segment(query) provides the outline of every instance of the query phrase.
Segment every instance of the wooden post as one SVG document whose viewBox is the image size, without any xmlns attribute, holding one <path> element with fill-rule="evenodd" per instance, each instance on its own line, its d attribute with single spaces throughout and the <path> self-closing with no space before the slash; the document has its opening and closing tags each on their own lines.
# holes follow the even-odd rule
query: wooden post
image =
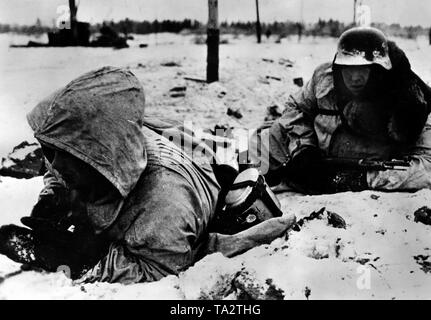
<svg viewBox="0 0 431 320">
<path fill-rule="evenodd" d="M 73 40 L 74 44 L 76 44 L 78 39 L 77 28 L 77 11 L 78 9 L 76 5 L 75 0 L 69 0 L 70 18 L 70 26 L 72 33 Z"/>
<path fill-rule="evenodd" d="M 215 82 L 219 80 L 219 44 L 220 34 L 218 26 L 218 0 L 208 0 L 209 17 L 208 21 L 207 30 L 207 83 Z"/>
<path fill-rule="evenodd" d="M 353 23 L 355 27 L 356 25 L 356 14 L 357 4 L 357 0 L 354 0 L 353 16 Z"/>
<path fill-rule="evenodd" d="M 259 4 L 258 0 L 256 0 L 256 13 L 257 17 L 256 22 L 256 27 L 257 43 L 261 43 L 261 26 L 260 21 L 259 8 Z"/>
</svg>

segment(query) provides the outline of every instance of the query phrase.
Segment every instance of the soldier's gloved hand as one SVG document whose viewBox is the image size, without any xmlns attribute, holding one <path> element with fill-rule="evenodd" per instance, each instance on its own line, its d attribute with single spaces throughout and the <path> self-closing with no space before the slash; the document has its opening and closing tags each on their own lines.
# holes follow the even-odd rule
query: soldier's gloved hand
<svg viewBox="0 0 431 320">
<path fill-rule="evenodd" d="M 81 276 L 82 272 L 92 266 L 104 255 L 105 247 L 94 241 L 88 241 L 88 238 L 81 240 L 79 246 L 72 246 L 73 242 L 67 241 L 57 238 L 63 234 L 56 231 L 50 235 L 51 239 L 45 239 L 33 230 L 14 225 L 6 225 L 0 227 L 0 254 L 3 254 L 15 262 L 22 263 L 31 268 L 41 268 L 47 271 L 53 272 L 57 270 L 59 266 L 65 266 L 70 269 L 72 280 Z"/>
<path fill-rule="evenodd" d="M 331 192 L 330 187 L 330 179 L 332 172 L 322 161 L 322 153 L 318 148 L 309 146 L 305 148 L 297 153 L 292 159 L 287 166 L 287 179 L 291 181 L 304 192 L 314 194 Z"/>
<path fill-rule="evenodd" d="M 292 163 L 293 163 L 300 166 L 304 166 L 322 159 L 324 154 L 322 150 L 315 146 L 305 146 L 295 153 L 294 157 L 292 159 Z"/>
<path fill-rule="evenodd" d="M 62 225 L 58 223 L 48 219 L 31 217 L 25 217 L 21 218 L 22 225 L 23 224 L 33 230 L 34 234 L 40 239 L 47 242 L 51 242 L 60 244 L 65 245 L 70 245 L 74 241 L 74 237 L 72 232 L 68 231 L 69 225 Z"/>
<path fill-rule="evenodd" d="M 338 170 L 333 176 L 331 180 L 331 184 L 333 188 L 333 193 L 340 192 L 355 191 L 355 192 L 369 189 L 367 181 L 367 172 L 364 170 Z"/>
</svg>

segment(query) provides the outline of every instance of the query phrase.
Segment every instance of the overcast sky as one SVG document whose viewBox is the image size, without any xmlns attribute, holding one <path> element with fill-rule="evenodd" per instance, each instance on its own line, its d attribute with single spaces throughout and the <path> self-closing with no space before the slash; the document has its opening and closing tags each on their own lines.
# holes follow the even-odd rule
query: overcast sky
<svg viewBox="0 0 431 320">
<path fill-rule="evenodd" d="M 105 20 L 119 20 L 127 17 L 134 20 L 177 19 L 191 18 L 205 22 L 207 18 L 207 0 L 76 0 L 79 5 L 78 16 L 79 20 L 93 23 Z M 349 22 L 353 20 L 353 0 L 260 0 L 261 21 L 301 20 L 301 7 L 303 7 L 303 17 L 306 22 L 313 22 L 320 18 L 327 19 L 331 18 Z M 362 0 L 363 3 L 371 7 L 372 22 L 400 23 L 402 25 L 415 25 L 419 24 L 427 27 L 431 26 L 431 0 Z M 68 4 L 68 0 L 0 0 L 0 23 L 33 24 L 38 16 L 44 24 L 52 25 L 58 16 L 57 11 L 58 6 Z M 255 16 L 255 0 L 219 0 L 219 15 L 220 21 L 253 20 Z"/>
</svg>

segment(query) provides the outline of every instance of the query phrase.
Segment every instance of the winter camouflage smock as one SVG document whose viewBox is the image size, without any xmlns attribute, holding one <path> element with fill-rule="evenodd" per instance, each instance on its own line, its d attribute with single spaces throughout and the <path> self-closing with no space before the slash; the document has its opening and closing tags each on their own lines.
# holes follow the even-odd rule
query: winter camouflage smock
<svg viewBox="0 0 431 320">
<path fill-rule="evenodd" d="M 377 133 L 374 137 L 352 134 L 345 121 L 351 114 L 349 108 L 341 111 L 338 109 L 331 62 L 317 67 L 312 77 L 300 91 L 290 96 L 283 114 L 269 129 L 265 129 L 261 135 L 269 141 L 267 151 L 269 162 L 265 165 L 270 170 L 275 170 L 288 163 L 290 159 L 307 146 L 319 147 L 327 156 L 355 158 L 371 157 L 384 158 L 408 156 L 410 160 L 410 166 L 407 171 L 396 171 L 392 170 L 367 172 L 367 180 L 370 188 L 387 190 L 404 189 L 414 190 L 431 187 L 431 117 L 429 117 L 419 137 L 415 143 L 401 144 L 382 137 Z M 261 147 L 265 148 L 264 142 Z"/>
<path fill-rule="evenodd" d="M 219 188 L 208 160 L 204 157 L 195 162 L 189 152 L 194 146 L 185 132 L 158 120 L 143 119 L 145 101 L 142 87 L 134 75 L 126 70 L 106 67 L 81 76 L 42 102 L 27 117 L 37 139 L 41 142 L 67 152 L 88 164 L 105 177 L 116 191 L 92 203 L 85 203 L 85 215 L 95 234 L 104 234 L 110 242 L 108 253 L 84 276 L 83 280 L 127 283 L 157 280 L 169 274 L 176 274 L 196 261 L 200 246 L 208 238 L 207 227 L 214 214 Z M 45 176 L 45 187 L 40 196 L 51 193 L 64 186 L 51 172 Z"/>
</svg>

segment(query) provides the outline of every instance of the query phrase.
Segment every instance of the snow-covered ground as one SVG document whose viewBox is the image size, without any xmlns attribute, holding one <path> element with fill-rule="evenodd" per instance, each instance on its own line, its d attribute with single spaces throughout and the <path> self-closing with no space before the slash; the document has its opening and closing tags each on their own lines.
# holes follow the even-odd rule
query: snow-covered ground
<svg viewBox="0 0 431 320">
<path fill-rule="evenodd" d="M 280 196 L 285 212 L 292 212 L 301 217 L 323 207 L 342 216 L 347 221 L 347 229 L 335 229 L 322 220 L 311 221 L 301 232 L 291 232 L 288 239 L 278 239 L 270 245 L 259 247 L 233 259 L 228 259 L 218 254 L 208 256 L 178 277 L 171 276 L 155 283 L 126 286 L 115 284 L 74 285 L 62 274 L 44 274 L 29 272 L 10 278 L 0 285 L 0 298 L 22 298 L 55 299 L 72 298 L 95 299 L 148 298 L 155 299 L 236 298 L 245 294 L 257 298 L 377 298 L 431 298 L 431 274 L 426 272 L 431 262 L 430 227 L 413 221 L 415 210 L 431 203 L 431 190 L 424 190 L 413 194 L 364 192 L 312 197 Z M 38 48 L 16 49 L 7 47 L 12 43 L 26 43 L 28 38 L 1 34 L 0 40 L 0 158 L 4 156 L 23 140 L 33 141 L 25 116 L 42 98 L 84 72 L 106 65 L 126 66 L 141 80 L 147 95 L 147 113 L 182 120 L 192 120 L 198 127 L 211 128 L 216 124 L 228 122 L 236 126 L 254 128 L 262 122 L 267 107 L 276 104 L 281 105 L 288 94 L 297 89 L 292 80 L 297 77 L 308 79 L 317 65 L 332 59 L 336 45 L 336 39 L 304 38 L 300 44 L 294 36 L 278 44 L 271 40 L 258 45 L 252 37 L 223 36 L 229 43 L 220 46 L 220 81 L 209 85 L 185 80 L 184 76 L 204 78 L 206 66 L 206 46 L 194 44 L 196 36 L 167 34 L 136 36 L 129 49 L 115 50 L 104 48 Z M 42 184 L 41 178 L 22 180 L 0 177 L 0 224 L 18 223 L 20 217 L 29 214 Z M 427 82 L 431 83 L 431 46 L 422 38 L 415 40 L 396 40 L 410 58 L 414 70 Z M 0 276 L 15 270 L 20 266 L 0 255 Z M 171 98 L 169 91 L 173 87 L 186 85 L 187 89 L 185 97 Z M 225 114 L 228 107 L 240 110 L 244 117 L 239 120 L 228 119 Z M 167 62 L 175 62 L 178 66 L 162 66 Z M 140 43 L 150 44 L 147 48 L 139 48 Z"/>
<path fill-rule="evenodd" d="M 282 208 L 286 214 L 295 213 L 299 219 L 323 207 L 342 216 L 348 226 L 345 230 L 329 226 L 326 219 L 314 220 L 305 225 L 300 232 L 290 231 L 289 237 L 276 239 L 272 244 L 258 247 L 230 260 L 219 254 L 211 254 L 177 277 L 171 276 L 155 283 L 128 285 L 98 283 L 98 284 L 75 285 L 63 273 L 47 274 L 28 272 L 10 278 L 0 285 L 0 299 L 204 299 L 234 299 L 246 294 L 251 298 L 318 299 L 431 299 L 431 243 L 430 239 L 431 227 L 414 221 L 414 212 L 419 208 L 431 203 L 431 190 L 423 190 L 413 194 L 365 192 L 320 196 L 281 196 Z M 10 178 L 1 178 L 0 187 L 1 223 L 18 223 L 20 217 L 29 213 L 42 184 L 41 178 L 18 180 Z M 0 255 L 0 276 L 17 270 L 19 265 Z"/>
</svg>

